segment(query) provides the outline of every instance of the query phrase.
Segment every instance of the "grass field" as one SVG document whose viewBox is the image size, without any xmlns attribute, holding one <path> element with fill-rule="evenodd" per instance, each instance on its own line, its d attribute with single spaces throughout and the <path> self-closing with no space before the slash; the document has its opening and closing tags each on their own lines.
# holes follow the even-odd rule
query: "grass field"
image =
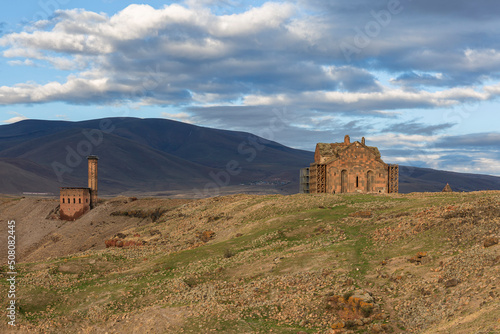
<svg viewBox="0 0 500 334">
<path fill-rule="evenodd" d="M 484 247 L 483 240 L 500 235 L 500 192 L 478 192 L 474 193 L 427 193 L 403 195 L 272 195 L 262 196 L 238 195 L 183 202 L 176 206 L 162 206 L 161 200 L 140 199 L 118 208 L 121 218 L 140 222 L 123 230 L 120 239 L 141 242 L 143 246 L 117 247 L 87 251 L 18 265 L 18 332 L 76 333 L 162 333 L 167 332 L 282 333 L 371 332 L 458 333 L 495 333 L 500 331 L 499 275 L 500 257 L 499 245 Z M 146 214 L 140 217 L 125 213 L 130 212 L 164 212 L 156 221 Z M 0 284 L 0 299 L 6 303 L 7 283 L 5 279 Z M 0 330 L 4 332 L 10 328 L 2 324 Z M 449 286 L 452 279 L 457 280 L 457 285 Z M 98 217 L 104 221 L 114 216 Z"/>
</svg>

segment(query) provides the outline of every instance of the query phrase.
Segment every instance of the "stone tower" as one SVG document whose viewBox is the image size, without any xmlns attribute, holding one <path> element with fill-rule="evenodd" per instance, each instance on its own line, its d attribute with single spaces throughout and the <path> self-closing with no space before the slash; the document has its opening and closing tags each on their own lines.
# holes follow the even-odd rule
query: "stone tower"
<svg viewBox="0 0 500 334">
<path fill-rule="evenodd" d="M 93 155 L 92 156 L 88 156 L 88 187 L 90 190 L 90 208 L 94 208 L 97 204 L 98 196 L 97 179 L 98 179 L 97 171 L 98 157 Z"/>
</svg>

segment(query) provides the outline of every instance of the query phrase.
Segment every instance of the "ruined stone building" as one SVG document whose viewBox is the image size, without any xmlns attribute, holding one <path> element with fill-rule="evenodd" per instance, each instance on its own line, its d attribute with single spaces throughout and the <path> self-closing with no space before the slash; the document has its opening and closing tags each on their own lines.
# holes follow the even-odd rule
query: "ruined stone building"
<svg viewBox="0 0 500 334">
<path fill-rule="evenodd" d="M 97 195 L 97 166 L 98 156 L 88 156 L 88 188 L 80 187 L 64 187 L 60 188 L 60 218 L 63 220 L 75 220 L 96 206 L 98 198 Z"/>
<path fill-rule="evenodd" d="M 351 143 L 348 135 L 346 135 L 343 143 L 318 143 L 316 146 L 314 161 L 309 168 L 305 168 L 301 170 L 301 192 L 308 193 L 398 193 L 399 171 L 399 165 L 389 165 L 383 162 L 379 150 L 375 147 L 366 146 L 364 136 L 360 142 L 356 141 Z"/>
</svg>

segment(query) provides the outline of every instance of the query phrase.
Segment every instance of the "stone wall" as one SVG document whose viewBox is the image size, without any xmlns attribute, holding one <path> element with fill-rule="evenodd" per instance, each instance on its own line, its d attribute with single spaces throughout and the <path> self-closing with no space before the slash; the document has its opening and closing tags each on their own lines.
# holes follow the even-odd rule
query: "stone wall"
<svg viewBox="0 0 500 334">
<path fill-rule="evenodd" d="M 380 153 L 377 148 L 366 146 L 364 138 L 359 142 L 355 142 L 351 143 L 349 136 L 345 136 L 344 142 L 340 143 L 325 144 L 321 143 L 317 144 L 315 154 L 315 162 L 310 165 L 310 193 L 387 193 L 390 191 L 389 187 L 389 166 L 382 161 L 380 157 Z M 392 191 L 397 192 L 397 187 L 393 187 Z"/>
<path fill-rule="evenodd" d="M 327 165 L 327 187 L 326 192 L 331 193 L 343 193 L 341 192 L 352 193 L 356 192 L 365 193 L 376 192 L 383 193 L 387 193 L 388 168 L 386 164 L 376 159 L 372 151 L 358 143 L 356 143 L 345 150 L 342 154 L 342 158 L 333 161 Z M 342 185 L 342 179 L 344 179 L 344 185 Z"/>
<path fill-rule="evenodd" d="M 60 218 L 63 220 L 75 220 L 90 210 L 90 188 L 60 188 Z"/>
</svg>

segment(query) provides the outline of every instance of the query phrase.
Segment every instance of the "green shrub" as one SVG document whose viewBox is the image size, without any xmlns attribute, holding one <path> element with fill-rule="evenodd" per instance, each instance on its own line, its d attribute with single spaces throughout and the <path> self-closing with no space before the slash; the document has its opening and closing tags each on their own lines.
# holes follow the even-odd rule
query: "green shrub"
<svg viewBox="0 0 500 334">
<path fill-rule="evenodd" d="M 225 249 L 224 252 L 224 258 L 230 258 L 234 256 L 236 254 L 230 249 Z"/>
</svg>

